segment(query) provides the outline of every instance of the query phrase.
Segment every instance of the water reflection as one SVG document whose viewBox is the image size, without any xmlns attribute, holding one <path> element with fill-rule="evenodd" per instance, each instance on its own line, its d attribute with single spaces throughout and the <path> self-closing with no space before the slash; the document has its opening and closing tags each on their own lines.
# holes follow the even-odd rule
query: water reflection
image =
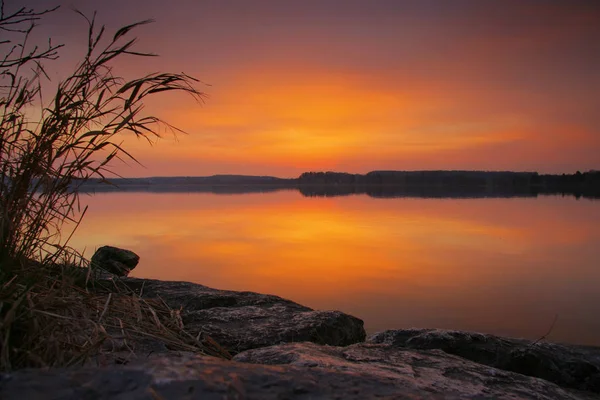
<svg viewBox="0 0 600 400">
<path fill-rule="evenodd" d="M 384 329 L 414 327 L 433 327 L 474 330 L 514 336 L 535 338 L 544 334 L 558 313 L 558 321 L 549 339 L 600 345 L 600 270 L 597 263 L 600 258 L 600 205 L 596 202 L 554 197 L 497 199 L 377 199 L 365 196 L 307 198 L 292 190 L 273 193 L 227 196 L 199 193 L 107 193 L 83 198 L 91 207 L 73 243 L 91 255 L 95 247 L 110 244 L 132 249 L 143 258 L 133 276 L 173 280 L 185 280 L 223 289 L 246 290 L 276 294 L 319 309 L 339 309 L 362 318 L 369 333 Z"/>
<path fill-rule="evenodd" d="M 285 191 L 296 191 L 306 197 L 332 197 L 356 195 L 365 195 L 376 198 L 454 198 L 458 199 L 469 198 L 535 198 L 539 196 L 555 195 L 596 200 L 600 199 L 598 188 L 593 187 L 586 191 L 582 190 L 558 189 L 531 187 L 502 187 L 498 188 L 474 185 L 472 186 L 384 185 L 306 184 L 298 184 L 292 181 L 278 184 L 238 184 L 148 183 L 134 181 L 128 183 L 120 182 L 113 186 L 102 183 L 83 186 L 80 190 L 89 193 L 104 193 L 119 192 L 142 193 L 204 193 L 225 195 L 242 194 L 269 193 Z"/>
</svg>

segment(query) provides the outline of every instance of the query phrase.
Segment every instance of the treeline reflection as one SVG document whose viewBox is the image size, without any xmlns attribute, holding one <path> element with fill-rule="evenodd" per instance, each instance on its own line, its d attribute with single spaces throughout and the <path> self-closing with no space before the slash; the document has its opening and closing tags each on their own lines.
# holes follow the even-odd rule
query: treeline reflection
<svg viewBox="0 0 600 400">
<path fill-rule="evenodd" d="M 541 175 L 537 173 L 523 172 L 447 171 L 375 171 L 364 175 L 332 172 L 308 172 L 295 179 L 284 179 L 272 177 L 241 176 L 235 175 L 220 175 L 208 177 L 169 177 L 114 179 L 110 184 L 98 181 L 90 181 L 76 187 L 82 192 L 143 192 L 237 194 L 264 193 L 282 191 L 297 191 L 305 197 L 327 197 L 357 195 L 365 195 L 376 198 L 398 198 L 405 197 L 428 198 L 487 198 L 536 197 L 542 195 L 554 195 L 596 199 L 600 198 L 600 172 L 592 171 L 582 173 L 555 175 Z"/>
</svg>

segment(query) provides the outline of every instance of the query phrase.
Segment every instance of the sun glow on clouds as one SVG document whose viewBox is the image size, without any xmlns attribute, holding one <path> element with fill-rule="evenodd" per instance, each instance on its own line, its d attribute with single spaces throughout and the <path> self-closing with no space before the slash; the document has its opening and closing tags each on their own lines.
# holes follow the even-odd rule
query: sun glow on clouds
<svg viewBox="0 0 600 400">
<path fill-rule="evenodd" d="M 156 29 L 140 30 L 141 44 L 163 56 L 145 64 L 133 59 L 119 65 L 130 75 L 161 70 L 182 70 L 211 84 L 202 88 L 210 95 L 202 108 L 185 97 L 168 96 L 149 103 L 148 109 L 191 134 L 173 142 L 169 138 L 153 148 L 127 137 L 125 144 L 147 168 L 116 167 L 119 174 L 132 176 L 237 173 L 294 176 L 305 170 L 329 169 L 362 172 L 379 169 L 502 169 L 562 172 L 598 168 L 599 136 L 598 101 L 600 59 L 596 48 L 600 37 L 600 9 L 585 2 L 560 3 L 511 1 L 450 4 L 446 2 L 384 2 L 374 5 L 349 0 L 343 10 L 334 1 L 304 2 L 232 2 L 229 7 L 220 2 L 187 2 L 185 7 L 166 10 L 159 0 L 146 0 L 145 7 L 157 21 Z M 147 16 L 126 2 L 109 0 L 100 7 L 100 16 L 126 22 Z M 61 22 L 62 30 L 71 25 Z"/>
<path fill-rule="evenodd" d="M 407 87 L 401 90 L 368 84 L 356 76 L 331 75 L 314 73 L 299 80 L 278 73 L 270 82 L 264 83 L 249 72 L 235 84 L 220 87 L 211 94 L 204 108 L 178 102 L 160 105 L 164 117 L 191 135 L 185 136 L 179 135 L 179 143 L 161 142 L 159 152 L 161 157 L 183 160 L 198 160 L 245 165 L 260 164 L 285 174 L 291 166 L 300 169 L 341 169 L 359 172 L 360 168 L 353 164 L 356 159 L 369 160 L 371 169 L 382 168 L 382 162 L 404 159 L 418 160 L 412 168 L 427 168 L 427 163 L 453 151 L 468 153 L 480 147 L 520 141 L 532 137 L 531 125 L 527 118 L 507 112 L 489 113 L 481 115 L 455 115 L 457 101 L 461 105 L 474 100 L 465 95 L 461 100 L 437 95 L 435 91 L 428 92 L 418 87 Z M 135 152 L 149 159 L 155 157 L 146 144 L 132 142 Z M 397 165 L 409 169 L 411 165 Z"/>
</svg>

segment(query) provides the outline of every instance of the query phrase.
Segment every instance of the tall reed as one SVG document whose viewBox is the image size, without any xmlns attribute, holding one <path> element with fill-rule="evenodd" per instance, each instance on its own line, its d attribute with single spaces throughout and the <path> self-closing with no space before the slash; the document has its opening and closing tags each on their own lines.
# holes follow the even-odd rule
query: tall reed
<svg viewBox="0 0 600 400">
<path fill-rule="evenodd" d="M 152 21 L 146 20 L 122 27 L 108 37 L 104 26 L 97 26 L 95 18 L 79 13 L 87 23 L 87 49 L 73 72 L 57 84 L 49 101 L 44 100 L 50 81 L 44 65 L 58 58 L 61 47 L 50 40 L 43 46 L 30 43 L 37 22 L 57 8 L 38 11 L 23 7 L 10 12 L 6 11 L 4 1 L 0 0 L 0 360 L 0 371 L 28 367 L 82 365 L 100 357 L 117 358 L 115 343 L 123 343 L 129 352 L 125 359 L 132 357 L 142 340 L 157 340 L 170 348 L 229 358 L 228 354 L 206 335 L 186 333 L 178 310 L 171 310 L 165 302 L 143 298 L 118 282 L 109 290 L 99 281 L 90 283 L 91 270 L 86 260 L 67 245 L 85 212 L 79 205 L 78 188 L 92 177 L 104 180 L 114 159 L 136 159 L 120 145 L 119 135 L 127 132 L 149 140 L 158 137 L 161 124 L 176 129 L 156 116 L 144 112 L 144 100 L 164 92 L 184 92 L 198 101 L 205 96 L 195 88 L 197 80 L 183 73 L 155 73 L 128 80 L 118 76 L 112 66 L 115 60 L 126 56 L 151 57 L 155 55 L 135 50 L 136 38 L 131 36 L 131 31 Z M 66 221 L 76 227 L 68 234 L 61 234 Z"/>
<path fill-rule="evenodd" d="M 87 23 L 88 45 L 80 63 L 67 78 L 58 83 L 50 102 L 43 102 L 42 85 L 50 83 L 44 64 L 58 58 L 61 45 L 54 45 L 50 39 L 45 46 L 32 45 L 30 41 L 38 20 L 57 8 L 37 11 L 23 7 L 10 13 L 6 12 L 2 0 L 0 11 L 0 108 L 2 112 L 0 123 L 0 281 L 10 279 L 14 268 L 32 259 L 49 264 L 64 256 L 70 235 L 61 235 L 61 228 L 67 220 L 76 227 L 85 211 L 79 207 L 78 188 L 90 178 L 104 179 L 114 159 L 136 159 L 121 146 L 118 134 L 128 132 L 150 140 L 158 136 L 160 124 L 174 128 L 154 115 L 144 114 L 144 102 L 150 97 L 166 92 L 183 92 L 200 101 L 204 95 L 194 87 L 197 80 L 183 73 L 155 73 L 129 80 L 121 78 L 111 66 L 116 59 L 128 56 L 141 57 L 154 57 L 151 53 L 141 52 L 135 49 L 137 39 L 131 36 L 131 31 L 152 21 L 146 20 L 122 27 L 109 37 L 104 26 L 97 26 L 94 15 L 91 19 L 80 13 Z"/>
</svg>

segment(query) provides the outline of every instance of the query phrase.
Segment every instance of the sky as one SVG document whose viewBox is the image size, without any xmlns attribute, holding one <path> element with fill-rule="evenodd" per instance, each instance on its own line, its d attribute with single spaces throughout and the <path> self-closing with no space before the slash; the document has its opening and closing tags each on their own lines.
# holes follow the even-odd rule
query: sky
<svg viewBox="0 0 600 400">
<path fill-rule="evenodd" d="M 122 176 L 146 176 L 242 174 L 294 177 L 303 172 L 327 170 L 363 173 L 373 170 L 430 170 L 441 169 L 512 170 L 557 173 L 600 169 L 600 4 L 597 0 L 489 0 L 372 0 L 287 0 L 143 0 L 70 0 L 6 0 L 7 8 L 21 4 L 39 9 L 60 3 L 60 9 L 41 21 L 37 33 L 66 44 L 60 58 L 49 67 L 54 83 L 71 70 L 85 50 L 87 28 L 84 20 L 73 11 L 73 7 L 89 15 L 97 10 L 97 21 L 113 31 L 124 25 L 153 17 L 157 22 L 136 29 L 140 49 L 161 55 L 151 59 L 130 57 L 115 63 L 115 72 L 128 77 L 159 71 L 184 72 L 203 81 L 197 87 L 208 95 L 202 105 L 185 95 L 158 96 L 149 102 L 146 109 L 187 132 L 174 137 L 169 133 L 152 146 L 129 135 L 123 138 L 125 146 L 144 166 L 117 163 L 113 169 Z"/>
</svg>

